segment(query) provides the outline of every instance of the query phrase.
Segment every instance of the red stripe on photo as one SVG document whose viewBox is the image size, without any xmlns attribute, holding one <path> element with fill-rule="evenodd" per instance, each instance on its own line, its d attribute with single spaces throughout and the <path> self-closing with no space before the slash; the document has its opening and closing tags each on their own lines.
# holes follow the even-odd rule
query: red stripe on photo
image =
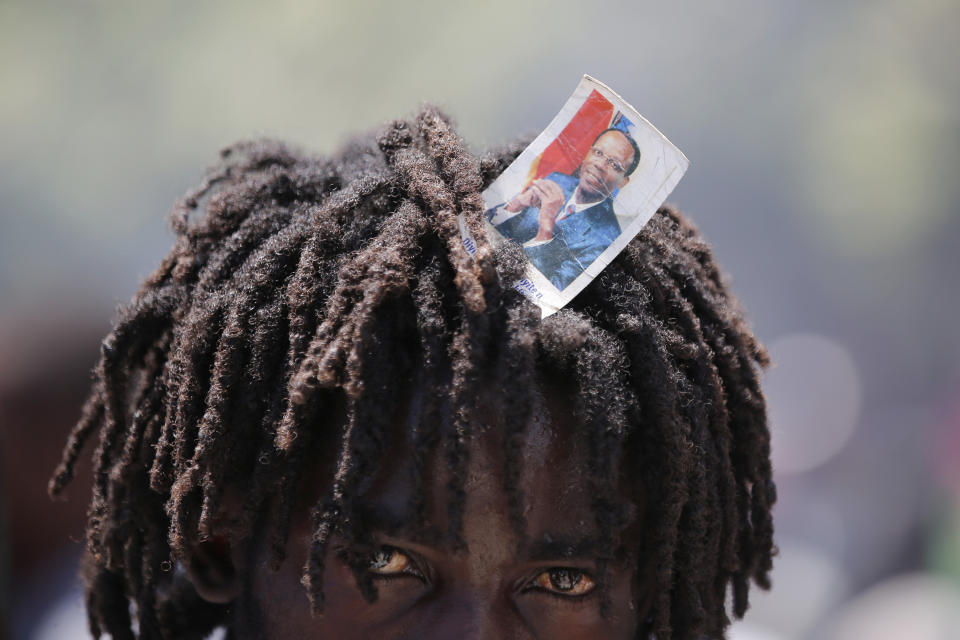
<svg viewBox="0 0 960 640">
<path fill-rule="evenodd" d="M 614 105 L 594 89 L 584 103 L 558 136 L 547 147 L 532 164 L 525 187 L 532 181 L 543 177 L 555 171 L 570 175 L 578 169 L 585 155 L 598 135 L 609 126 L 614 114 Z"/>
</svg>

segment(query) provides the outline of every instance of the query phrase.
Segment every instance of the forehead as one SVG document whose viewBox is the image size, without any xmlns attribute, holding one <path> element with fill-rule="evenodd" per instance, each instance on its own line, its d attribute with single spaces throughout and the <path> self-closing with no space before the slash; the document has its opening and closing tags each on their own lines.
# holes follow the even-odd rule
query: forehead
<svg viewBox="0 0 960 640">
<path fill-rule="evenodd" d="M 594 146 L 599 147 L 604 150 L 617 153 L 627 158 L 633 155 L 634 152 L 632 146 L 624 134 L 614 131 L 609 131 L 599 137 L 596 141 Z"/>
<path fill-rule="evenodd" d="M 585 439 L 574 417 L 572 403 L 558 394 L 550 394 L 549 399 L 535 402 L 531 421 L 519 434 L 512 430 L 501 412 L 481 409 L 471 422 L 471 433 L 466 443 L 467 463 L 463 477 L 464 497 L 463 511 L 464 535 L 469 548 L 484 547 L 492 534 L 502 538 L 513 538 L 516 533 L 509 523 L 510 494 L 521 499 L 526 528 L 525 534 L 542 548 L 551 541 L 583 542 L 598 535 L 592 504 L 591 468 Z M 384 459 L 368 489 L 361 498 L 371 522 L 411 534 L 421 528 L 426 539 L 442 538 L 449 525 L 450 484 L 454 475 L 443 439 L 425 460 L 420 450 L 415 458 L 412 446 L 401 430 L 395 430 L 391 436 Z M 641 495 L 621 485 L 620 494 L 629 511 L 639 514 Z M 426 506 L 427 522 L 417 522 L 412 506 L 420 492 Z M 413 480 L 417 456 L 421 462 L 422 487 Z"/>
<path fill-rule="evenodd" d="M 570 539 L 596 533 L 591 501 L 591 475 L 585 441 L 577 431 L 575 422 L 567 411 L 570 407 L 561 405 L 548 412 L 536 412 L 520 443 L 518 461 L 520 465 L 517 486 L 522 493 L 529 536 L 534 540 L 559 536 Z M 503 503 L 502 496 L 512 488 L 505 475 L 506 451 L 510 444 L 501 434 L 492 430 L 474 444 L 467 487 L 478 509 L 493 508 Z"/>
</svg>

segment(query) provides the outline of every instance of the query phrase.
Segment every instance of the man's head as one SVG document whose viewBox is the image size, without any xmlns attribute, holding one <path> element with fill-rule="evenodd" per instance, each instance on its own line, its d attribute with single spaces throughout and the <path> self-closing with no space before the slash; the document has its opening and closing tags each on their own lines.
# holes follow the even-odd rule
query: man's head
<svg viewBox="0 0 960 640">
<path fill-rule="evenodd" d="M 636 168 L 640 159 L 640 151 L 635 141 L 626 133 L 619 129 L 611 128 L 600 133 L 585 156 L 579 169 L 579 187 L 582 194 L 588 199 L 601 200 L 611 196 L 614 192 L 627 184 L 629 177 Z"/>
<path fill-rule="evenodd" d="M 483 240 L 481 191 L 519 153 L 519 147 L 478 160 L 467 153 L 443 117 L 427 108 L 414 123 L 395 122 L 374 141 L 357 141 L 332 160 L 306 157 L 276 144 L 239 145 L 171 215 L 177 242 L 105 339 L 92 395 L 70 440 L 50 491 L 62 491 L 85 440 L 99 430 L 86 566 L 91 627 L 115 637 L 187 638 L 226 624 L 233 638 L 340 637 L 391 638 L 606 638 L 719 636 L 728 623 L 724 597 L 732 586 L 734 614 L 744 614 L 750 580 L 766 586 L 772 551 L 770 445 L 757 371 L 767 359 L 726 289 L 709 250 L 693 227 L 675 210 L 662 208 L 641 233 L 566 309 L 546 319 L 510 286 L 524 270 L 523 253 L 511 244 L 495 250 Z M 475 260 L 462 246 L 456 215 L 462 212 L 477 244 Z"/>
</svg>

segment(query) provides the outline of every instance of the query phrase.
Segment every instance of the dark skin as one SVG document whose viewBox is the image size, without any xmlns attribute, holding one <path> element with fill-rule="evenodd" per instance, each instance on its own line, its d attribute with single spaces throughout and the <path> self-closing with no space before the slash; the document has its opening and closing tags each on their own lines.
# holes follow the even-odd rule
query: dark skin
<svg viewBox="0 0 960 640">
<path fill-rule="evenodd" d="M 574 437 L 572 411 L 556 411 L 557 418 L 543 417 L 531 428 L 522 451 L 525 462 L 521 483 L 526 499 L 527 539 L 521 546 L 507 517 L 507 499 L 502 487 L 502 448 L 497 420 L 484 420 L 486 429 L 472 441 L 463 529 L 467 550 L 456 554 L 443 542 L 447 524 L 447 477 L 445 464 L 428 466 L 426 537 L 410 529 L 411 455 L 401 431 L 397 430 L 378 473 L 366 494 L 374 548 L 365 551 L 379 598 L 369 604 L 358 589 L 351 569 L 338 557 L 343 543 L 334 537 L 329 548 L 324 582 L 325 614 L 313 617 L 300 579 L 313 534 L 307 507 L 321 492 L 306 490 L 291 528 L 287 559 L 277 572 L 269 570 L 267 544 L 260 544 L 250 564 L 233 551 L 233 560 L 241 570 L 222 568 L 223 560 L 203 565 L 216 571 L 189 570 L 201 596 L 224 603 L 244 592 L 251 601 L 236 608 L 235 629 L 238 639 L 254 638 L 475 639 L 633 639 L 650 606 L 649 571 L 639 580 L 636 569 L 640 544 L 642 505 L 626 495 L 639 496 L 641 492 L 623 482 L 624 499 L 633 504 L 633 521 L 621 535 L 618 557 L 607 565 L 608 612 L 601 613 L 601 576 L 597 569 L 596 526 L 591 508 L 584 448 Z M 247 614 L 255 610 L 263 629 L 257 630 Z M 211 555 L 211 542 L 196 555 Z M 248 574 L 247 588 L 240 588 L 243 573 Z"/>
</svg>

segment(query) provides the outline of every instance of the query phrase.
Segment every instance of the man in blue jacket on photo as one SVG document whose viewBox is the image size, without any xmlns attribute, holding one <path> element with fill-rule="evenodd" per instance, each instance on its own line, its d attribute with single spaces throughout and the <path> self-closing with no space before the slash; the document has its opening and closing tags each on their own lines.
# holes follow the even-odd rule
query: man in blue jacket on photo
<svg viewBox="0 0 960 640">
<path fill-rule="evenodd" d="M 501 235 L 522 244 L 525 252 L 532 264 L 559 290 L 563 290 L 622 233 L 613 208 L 613 197 L 627 182 L 640 161 L 640 151 L 635 141 L 621 129 L 611 128 L 600 133 L 587 153 L 575 175 L 554 172 L 532 183 L 528 188 L 508 202 L 489 209 L 486 213 L 487 219 Z"/>
</svg>

